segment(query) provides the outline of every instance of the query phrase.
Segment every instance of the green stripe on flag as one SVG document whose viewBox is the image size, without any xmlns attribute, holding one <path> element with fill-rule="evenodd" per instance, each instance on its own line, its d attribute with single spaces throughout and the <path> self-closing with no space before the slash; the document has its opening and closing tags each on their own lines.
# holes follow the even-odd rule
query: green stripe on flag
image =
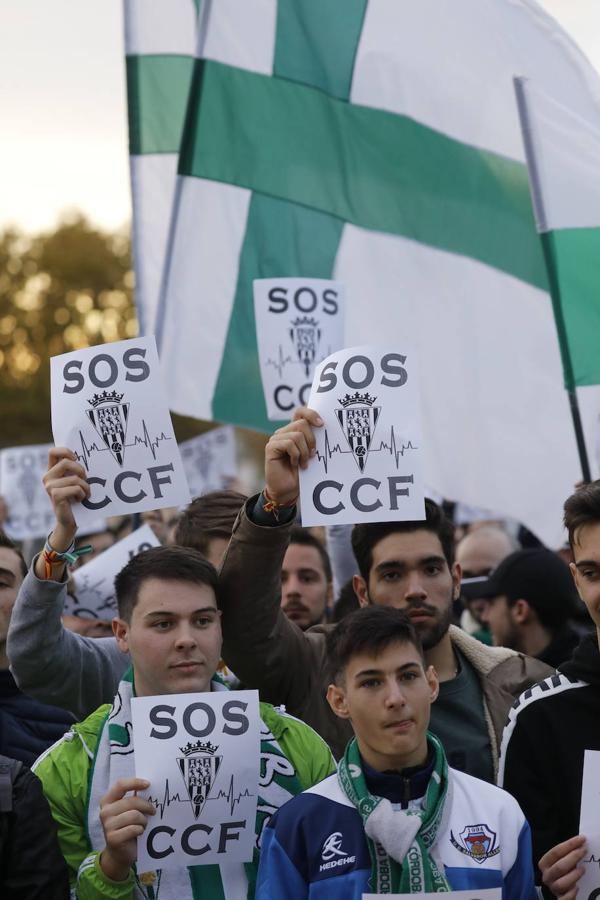
<svg viewBox="0 0 600 900">
<path fill-rule="evenodd" d="M 136 55 L 126 57 L 130 155 L 156 153 L 176 153 L 180 150 L 181 137 L 194 62 L 194 57 L 182 55 Z"/>
<path fill-rule="evenodd" d="M 347 99 L 349 95 L 355 57 L 368 0 L 308 0 L 279 0 L 277 8 L 277 24 L 274 67 L 274 75 L 319 88 L 336 97 Z"/>
<path fill-rule="evenodd" d="M 446 251 L 476 259 L 542 289 L 548 288 L 542 252 L 535 230 L 525 166 L 492 153 L 479 150 L 445 136 L 406 117 L 333 99 L 319 90 L 276 77 L 269 77 L 210 61 L 199 61 L 196 75 L 199 94 L 186 127 L 194 137 L 180 158 L 180 173 L 228 183 L 320 210 L 367 229 L 400 235 Z"/>
<path fill-rule="evenodd" d="M 541 235 L 542 241 L 546 241 L 550 258 L 548 267 L 557 280 L 552 292 L 567 389 L 574 387 L 569 382 L 568 362 L 570 362 L 574 384 L 579 386 L 600 384 L 600 353 L 598 348 L 600 331 L 600 228 L 576 228 L 555 230 Z"/>
<path fill-rule="evenodd" d="M 257 353 L 252 281 L 257 278 L 292 277 L 331 278 L 336 253 L 344 223 L 327 214 L 255 194 L 251 200 L 245 238 L 241 254 L 237 288 L 220 370 L 213 399 L 213 418 L 217 421 L 229 421 L 270 432 L 274 426 L 267 418 Z M 294 405 L 300 405 L 296 398 Z"/>
<path fill-rule="evenodd" d="M 258 359 L 252 285 L 253 279 L 271 277 L 331 277 L 344 224 L 337 216 L 305 206 L 254 193 L 251 200 L 240 264 L 235 298 L 220 370 L 213 398 L 213 418 L 271 432 L 274 424 L 267 419 Z M 274 63 L 274 76 L 312 85 L 323 90 L 334 90 L 345 99 L 349 90 L 366 4 L 357 0 L 323 0 L 316 4 L 310 0 L 279 0 Z M 193 113 L 187 112 L 185 150 L 193 151 L 198 133 Z M 317 21 L 323 29 L 323 35 L 328 35 L 327 52 L 338 68 L 335 73 L 329 64 L 324 65 L 315 50 L 317 45 L 322 52 L 324 39 L 316 26 Z M 194 113 L 202 101 L 202 69 L 199 65 L 194 77 L 198 79 Z M 262 151 L 268 153 L 270 133 L 263 134 Z"/>
</svg>

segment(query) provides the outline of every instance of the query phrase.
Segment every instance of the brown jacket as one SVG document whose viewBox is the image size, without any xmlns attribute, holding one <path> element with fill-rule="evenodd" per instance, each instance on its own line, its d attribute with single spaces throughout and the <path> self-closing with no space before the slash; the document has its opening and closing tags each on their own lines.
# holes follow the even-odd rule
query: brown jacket
<svg viewBox="0 0 600 900">
<path fill-rule="evenodd" d="M 282 562 L 288 545 L 290 525 L 260 526 L 251 522 L 244 507 L 236 522 L 220 575 L 221 608 L 223 612 L 223 658 L 246 687 L 259 689 L 262 701 L 284 705 L 288 712 L 312 726 L 330 746 L 336 758 L 340 758 L 352 733 L 349 723 L 333 715 L 325 696 L 328 682 L 325 671 L 325 635 L 332 625 L 320 625 L 303 632 L 285 616 L 280 607 Z M 531 685 L 554 672 L 543 663 L 506 648 L 488 647 L 451 625 L 451 641 L 466 657 L 480 676 L 484 698 L 484 706 L 496 772 L 502 731 L 514 700 Z"/>
</svg>

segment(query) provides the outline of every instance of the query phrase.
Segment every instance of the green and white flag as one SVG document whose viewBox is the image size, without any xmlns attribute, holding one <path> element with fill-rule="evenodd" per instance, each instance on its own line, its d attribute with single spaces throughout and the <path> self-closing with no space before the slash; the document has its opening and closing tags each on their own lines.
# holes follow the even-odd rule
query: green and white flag
<svg viewBox="0 0 600 900">
<path fill-rule="evenodd" d="M 521 107 L 522 125 L 528 152 L 528 163 L 532 198 L 537 227 L 545 248 L 561 345 L 566 387 L 600 384 L 600 354 L 598 350 L 600 331 L 600 91 L 597 96 L 594 119 L 585 119 L 577 111 L 558 102 L 528 79 L 516 79 Z"/>
<path fill-rule="evenodd" d="M 196 46 L 197 0 L 124 0 L 124 15 L 131 181 L 133 214 L 133 250 L 136 281 L 135 299 L 141 335 L 153 334 L 175 187 L 178 158 Z"/>
<path fill-rule="evenodd" d="M 599 77 L 560 27 L 533 0 L 319 0 L 206 0 L 179 164 L 179 182 L 158 327 L 161 355 L 175 412 L 269 430 L 259 374 L 252 296 L 253 279 L 289 276 L 336 278 L 347 286 L 346 345 L 382 342 L 409 334 L 418 349 L 426 482 L 444 496 L 514 515 L 551 544 L 561 539 L 561 506 L 580 475 L 542 251 L 535 228 L 512 80 L 516 72 L 533 77 L 562 102 L 584 113 L 599 90 Z M 580 399 L 589 442 L 600 403 L 596 387 L 590 397 Z"/>
</svg>

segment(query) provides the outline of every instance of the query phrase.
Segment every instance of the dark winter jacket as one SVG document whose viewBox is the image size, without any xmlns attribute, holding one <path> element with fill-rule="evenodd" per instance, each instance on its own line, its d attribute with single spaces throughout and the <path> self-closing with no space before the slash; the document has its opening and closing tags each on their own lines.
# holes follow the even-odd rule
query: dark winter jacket
<svg viewBox="0 0 600 900">
<path fill-rule="evenodd" d="M 502 740 L 499 783 L 516 798 L 531 826 L 535 864 L 552 847 L 578 834 L 584 754 L 586 749 L 600 750 L 600 655 L 596 633 L 583 638 L 570 660 L 562 665 L 557 673 L 524 692 L 512 708 Z"/>
<path fill-rule="evenodd" d="M 5 771 L 0 776 L 0 897 L 12 900 L 67 900 L 69 893 L 68 870 L 58 844 L 57 829 L 38 778 L 24 767 L 14 771 L 8 758 L 0 756 L 0 767 Z M 15 772 L 14 780 L 7 778 L 7 769 Z"/>
<path fill-rule="evenodd" d="M 0 754 L 19 760 L 30 767 L 40 754 L 64 734 L 75 720 L 71 714 L 59 708 L 40 703 L 24 694 L 19 690 L 11 673 L 7 670 L 0 670 Z"/>
</svg>

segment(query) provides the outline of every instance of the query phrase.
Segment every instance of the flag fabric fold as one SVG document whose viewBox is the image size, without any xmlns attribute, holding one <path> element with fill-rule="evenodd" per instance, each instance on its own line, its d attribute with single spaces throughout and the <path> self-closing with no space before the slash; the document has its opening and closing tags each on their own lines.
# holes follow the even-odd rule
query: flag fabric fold
<svg viewBox="0 0 600 900">
<path fill-rule="evenodd" d="M 463 0 L 450 4 L 372 0 L 205 0 L 182 140 L 172 226 L 157 320 L 161 356 L 175 412 L 269 430 L 259 374 L 252 295 L 252 279 L 287 276 L 335 278 L 345 282 L 348 299 L 345 344 L 388 341 L 391 334 L 410 335 L 418 351 L 427 482 L 444 496 L 514 515 L 550 543 L 560 540 L 560 508 L 578 476 L 577 452 L 561 377 L 561 362 L 542 250 L 536 233 L 512 82 L 514 74 L 529 75 L 578 116 L 588 117 L 600 92 L 600 79 L 564 31 L 531 0 Z M 593 444 L 599 404 L 593 388 L 583 404 L 587 440 Z"/>
</svg>

